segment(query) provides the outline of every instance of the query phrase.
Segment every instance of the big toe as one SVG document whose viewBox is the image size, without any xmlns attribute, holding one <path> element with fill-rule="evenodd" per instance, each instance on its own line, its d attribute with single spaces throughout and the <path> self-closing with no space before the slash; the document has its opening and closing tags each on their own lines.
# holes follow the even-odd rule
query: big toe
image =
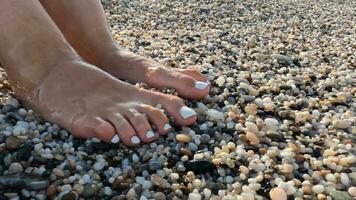
<svg viewBox="0 0 356 200">
<path fill-rule="evenodd" d="M 172 88 L 176 90 L 181 97 L 193 99 L 201 99 L 205 97 L 209 92 L 210 84 L 206 81 L 201 78 L 203 77 L 198 77 L 198 75 L 190 70 L 185 73 L 181 71 L 177 71 L 164 68 L 155 68 L 150 71 L 147 75 L 148 83 L 154 87 L 161 88 Z"/>
<path fill-rule="evenodd" d="M 181 98 L 172 95 L 162 94 L 163 93 L 156 95 L 159 97 L 158 98 L 157 102 L 163 106 L 164 110 L 166 110 L 170 116 L 174 118 L 175 122 L 180 125 L 190 125 L 194 124 L 197 118 L 196 113 L 194 110 L 186 106 Z"/>
</svg>

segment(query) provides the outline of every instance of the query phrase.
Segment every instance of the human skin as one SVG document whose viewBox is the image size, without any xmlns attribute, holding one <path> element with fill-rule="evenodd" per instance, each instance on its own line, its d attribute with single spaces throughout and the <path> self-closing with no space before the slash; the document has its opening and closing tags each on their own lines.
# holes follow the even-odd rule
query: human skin
<svg viewBox="0 0 356 200">
<path fill-rule="evenodd" d="M 193 110 L 185 106 L 183 100 L 178 97 L 142 89 L 121 81 L 98 68 L 83 61 L 67 41 L 55 23 L 37 0 L 27 0 L 25 1 L 1 1 L 0 6 L 0 33 L 0 61 L 8 74 L 10 82 L 17 97 L 37 111 L 46 119 L 68 129 L 75 137 L 88 138 L 95 137 L 109 143 L 116 143 L 120 141 L 129 146 L 137 146 L 142 143 L 154 141 L 159 135 L 165 135 L 171 128 L 167 116 L 154 106 L 160 104 L 175 121 L 178 125 L 190 125 L 196 121 L 196 116 Z M 151 124 L 155 126 L 156 130 L 152 129 Z"/>
<path fill-rule="evenodd" d="M 106 71 L 117 78 L 126 80 L 136 83 L 145 83 L 149 86 L 161 89 L 164 88 L 174 88 L 180 96 L 192 99 L 200 99 L 207 95 L 209 91 L 209 85 L 205 76 L 196 69 L 192 68 L 185 69 L 171 68 L 165 66 L 150 59 L 134 54 L 119 47 L 112 37 L 104 11 L 99 0 L 77 0 L 73 1 L 59 0 L 39 0 L 46 10 L 58 26 L 70 44 L 86 61 L 95 65 Z"/>
</svg>

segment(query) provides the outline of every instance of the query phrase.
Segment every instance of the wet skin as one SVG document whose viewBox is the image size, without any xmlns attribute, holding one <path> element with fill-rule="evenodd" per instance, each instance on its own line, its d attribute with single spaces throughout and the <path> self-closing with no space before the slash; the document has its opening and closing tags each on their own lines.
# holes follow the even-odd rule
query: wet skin
<svg viewBox="0 0 356 200">
<path fill-rule="evenodd" d="M 194 123 L 196 119 L 194 111 L 185 106 L 182 99 L 178 97 L 161 93 L 144 90 L 123 82 L 98 68 L 83 61 L 67 41 L 61 32 L 38 1 L 33 0 L 25 1 L 1 1 L 0 6 L 0 26 L 7 29 L 0 29 L 0 61 L 4 66 L 14 91 L 17 96 L 44 116 L 47 120 L 57 123 L 71 132 L 75 137 L 88 138 L 96 137 L 106 142 L 116 143 L 121 142 L 129 146 L 136 146 L 144 142 L 149 142 L 170 131 L 170 127 L 167 116 L 159 109 L 155 108 L 156 104 L 161 104 L 168 114 L 180 125 L 189 125 Z M 153 124 L 157 129 L 152 129 Z"/>
<path fill-rule="evenodd" d="M 120 79 L 128 80 L 135 83 L 140 82 L 156 88 L 174 88 L 182 97 L 192 99 L 201 99 L 209 93 L 209 85 L 205 76 L 196 69 L 192 68 L 186 69 L 169 68 L 152 60 L 132 53 L 118 47 L 112 37 L 102 6 L 98 0 L 55 1 L 40 0 L 43 6 L 58 26 L 70 44 L 78 53 L 82 57 L 88 62 L 97 66 L 114 76 Z"/>
</svg>

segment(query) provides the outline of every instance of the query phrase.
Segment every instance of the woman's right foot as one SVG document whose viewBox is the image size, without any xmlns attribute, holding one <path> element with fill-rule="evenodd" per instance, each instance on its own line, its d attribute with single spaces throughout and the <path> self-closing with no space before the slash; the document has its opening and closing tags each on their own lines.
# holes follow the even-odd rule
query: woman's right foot
<svg viewBox="0 0 356 200">
<path fill-rule="evenodd" d="M 166 115 L 159 109 L 154 106 L 160 104 L 163 108 L 180 125 L 189 125 L 195 122 L 196 118 L 195 113 L 192 109 L 186 107 L 180 98 L 170 95 L 141 89 L 116 79 L 104 72 L 93 66 L 83 62 L 74 60 L 75 61 L 64 61 L 57 64 L 37 86 L 25 92 L 19 91 L 21 99 L 23 99 L 44 116 L 44 118 L 56 123 L 69 130 L 74 136 L 82 138 L 98 138 L 109 143 L 116 143 L 120 140 L 125 144 L 129 146 L 136 146 L 142 142 L 144 143 L 153 141 L 160 135 L 166 134 L 172 128 Z M 156 131 L 152 128 L 151 123 L 155 127 Z"/>
</svg>

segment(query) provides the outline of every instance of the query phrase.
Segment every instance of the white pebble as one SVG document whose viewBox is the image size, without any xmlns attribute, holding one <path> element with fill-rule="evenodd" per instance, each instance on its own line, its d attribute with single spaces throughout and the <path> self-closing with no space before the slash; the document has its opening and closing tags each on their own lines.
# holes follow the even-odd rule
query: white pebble
<svg viewBox="0 0 356 200">
<path fill-rule="evenodd" d="M 266 126 L 268 130 L 277 131 L 278 129 L 278 120 L 271 118 L 266 118 L 265 121 Z"/>
<path fill-rule="evenodd" d="M 199 194 L 194 193 L 190 193 L 188 197 L 189 200 L 201 200 L 201 195 Z"/>
<path fill-rule="evenodd" d="M 224 113 L 216 110 L 214 109 L 209 109 L 207 112 L 207 114 L 210 120 L 217 121 L 223 121 L 224 119 Z"/>
<path fill-rule="evenodd" d="M 348 186 L 350 182 L 350 180 L 347 174 L 345 173 L 340 173 L 340 179 L 341 183 L 345 186 Z"/>
<path fill-rule="evenodd" d="M 315 194 L 319 194 L 323 192 L 324 190 L 324 186 L 322 185 L 314 185 L 312 188 L 312 190 Z"/>
</svg>

